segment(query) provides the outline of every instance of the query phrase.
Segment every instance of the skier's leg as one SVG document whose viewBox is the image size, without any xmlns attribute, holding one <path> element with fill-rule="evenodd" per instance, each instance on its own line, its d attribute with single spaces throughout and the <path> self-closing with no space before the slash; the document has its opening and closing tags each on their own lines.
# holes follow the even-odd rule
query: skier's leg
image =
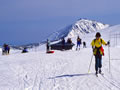
<svg viewBox="0 0 120 90">
<path fill-rule="evenodd" d="M 102 56 L 100 56 L 99 59 L 99 68 L 102 68 Z"/>
<path fill-rule="evenodd" d="M 102 56 L 99 56 L 99 73 L 101 73 L 102 63 Z"/>
<path fill-rule="evenodd" d="M 77 51 L 78 46 L 78 42 L 76 48 Z"/>
<path fill-rule="evenodd" d="M 80 43 L 79 45 L 79 51 L 80 49 Z"/>
<path fill-rule="evenodd" d="M 96 74 L 98 74 L 98 70 L 99 60 L 98 56 L 95 56 L 95 68 Z"/>
</svg>

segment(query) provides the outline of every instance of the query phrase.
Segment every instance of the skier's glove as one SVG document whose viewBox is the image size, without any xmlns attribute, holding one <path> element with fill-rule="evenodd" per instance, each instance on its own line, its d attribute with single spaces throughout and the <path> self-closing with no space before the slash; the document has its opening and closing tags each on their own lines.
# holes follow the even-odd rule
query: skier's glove
<svg viewBox="0 0 120 90">
<path fill-rule="evenodd" d="M 107 45 L 110 45 L 110 41 L 109 42 L 108 40 Z"/>
<path fill-rule="evenodd" d="M 93 48 L 93 53 L 95 50 L 95 48 Z"/>
</svg>

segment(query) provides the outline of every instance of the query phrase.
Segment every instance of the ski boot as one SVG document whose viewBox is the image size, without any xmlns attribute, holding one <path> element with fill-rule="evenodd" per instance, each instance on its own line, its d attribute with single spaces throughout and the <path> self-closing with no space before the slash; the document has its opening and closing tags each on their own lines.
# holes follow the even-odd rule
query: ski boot
<svg viewBox="0 0 120 90">
<path fill-rule="evenodd" d="M 97 78 L 98 76 L 98 72 L 97 70 L 95 74 L 96 76 Z"/>
<path fill-rule="evenodd" d="M 100 75 L 102 72 L 100 68 L 99 71 Z"/>
</svg>

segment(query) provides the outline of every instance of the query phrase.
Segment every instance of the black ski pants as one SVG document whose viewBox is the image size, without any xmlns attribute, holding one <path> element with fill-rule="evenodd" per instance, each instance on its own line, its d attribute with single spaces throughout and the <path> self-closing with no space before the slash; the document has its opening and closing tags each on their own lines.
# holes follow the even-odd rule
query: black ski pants
<svg viewBox="0 0 120 90">
<path fill-rule="evenodd" d="M 98 68 L 102 68 L 102 55 L 95 55 L 95 67 L 96 73 L 98 70 Z"/>
</svg>

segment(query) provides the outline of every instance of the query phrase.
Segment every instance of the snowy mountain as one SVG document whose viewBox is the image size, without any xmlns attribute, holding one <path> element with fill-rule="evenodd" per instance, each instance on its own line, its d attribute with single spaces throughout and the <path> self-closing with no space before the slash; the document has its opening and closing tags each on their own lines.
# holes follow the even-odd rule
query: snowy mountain
<svg viewBox="0 0 120 90">
<path fill-rule="evenodd" d="M 77 35 L 82 36 L 89 33 L 104 29 L 110 26 L 107 24 L 105 24 L 95 21 L 85 19 L 81 19 L 75 22 L 75 23 L 64 28 L 58 31 L 57 31 L 50 35 L 49 39 L 52 40 L 58 40 L 64 37 L 71 37 L 69 38 L 73 37 L 77 36 L 79 36 Z"/>
<path fill-rule="evenodd" d="M 60 29 L 60 30 L 53 33 L 48 37 L 42 41 L 38 43 L 32 43 L 24 45 L 14 46 L 11 45 L 12 48 L 19 49 L 23 49 L 24 47 L 31 48 L 38 47 L 38 46 L 43 44 L 46 43 L 47 38 L 51 40 L 49 41 L 57 41 L 64 37 L 66 38 L 64 39 L 70 38 L 74 38 L 78 36 L 79 35 L 81 37 L 85 35 L 86 34 L 101 30 L 109 27 L 109 25 L 108 24 L 104 24 L 96 21 L 85 19 L 80 19 L 71 25 L 64 27 L 66 28 Z"/>
</svg>

